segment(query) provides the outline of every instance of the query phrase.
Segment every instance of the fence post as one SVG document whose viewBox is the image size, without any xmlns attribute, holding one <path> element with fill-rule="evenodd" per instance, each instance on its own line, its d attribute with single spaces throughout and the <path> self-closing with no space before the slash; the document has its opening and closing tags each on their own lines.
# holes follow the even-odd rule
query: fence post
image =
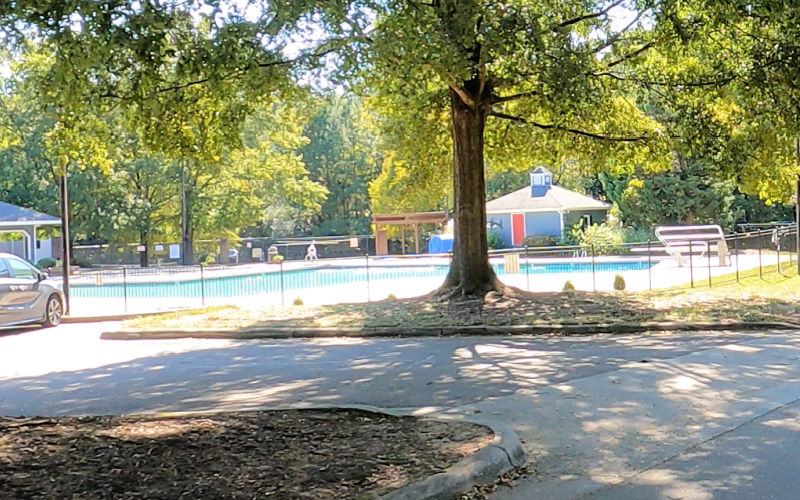
<svg viewBox="0 0 800 500">
<path fill-rule="evenodd" d="M 713 287 L 712 286 L 711 267 L 710 240 L 707 240 L 706 244 L 707 246 L 707 253 L 706 251 L 707 259 L 708 280 L 709 288 Z M 718 252 L 720 251 L 719 246 L 719 242 L 718 245 Z"/>
<path fill-rule="evenodd" d="M 690 275 L 690 284 L 691 288 L 694 288 L 693 269 L 693 259 L 692 257 L 693 253 L 692 242 L 690 238 L 689 243 L 689 253 Z"/>
<path fill-rule="evenodd" d="M 369 266 L 369 254 L 365 252 L 366 268 L 366 274 L 367 296 L 367 303 L 371 302 L 370 291 L 370 287 Z"/>
<path fill-rule="evenodd" d="M 123 267 L 123 292 L 124 308 L 124 312 L 128 313 L 128 307 L 127 284 L 127 271 L 125 267 Z"/>
<path fill-rule="evenodd" d="M 280 259 L 279 264 L 280 283 L 281 297 L 281 307 L 285 306 L 284 289 L 284 278 L 283 261 L 281 260 Z"/>
<path fill-rule="evenodd" d="M 530 267 L 529 258 L 529 254 L 527 244 L 525 247 L 525 261 L 526 277 L 527 291 L 530 292 L 530 284 L 529 275 Z"/>
<path fill-rule="evenodd" d="M 201 305 L 205 307 L 205 300 L 204 279 L 204 267 L 202 263 L 200 263 L 200 269 L 201 301 Z"/>
<path fill-rule="evenodd" d="M 652 290 L 652 274 L 651 269 L 652 265 L 651 260 L 652 255 L 651 254 L 651 242 L 648 238 L 647 245 L 648 243 L 648 272 L 649 290 Z"/>
<path fill-rule="evenodd" d="M 591 244 L 591 260 L 592 276 L 593 288 L 593 292 L 596 292 L 596 286 L 595 265 L 595 251 L 594 244 Z"/>
<path fill-rule="evenodd" d="M 762 242 L 763 241 L 759 241 L 758 246 L 758 252 L 759 272 L 759 278 L 763 279 L 762 264 L 762 252 L 761 245 L 762 247 Z M 763 240 L 763 238 L 760 238 L 760 240 Z"/>
<path fill-rule="evenodd" d="M 736 267 L 736 279 L 737 283 L 740 283 L 739 266 L 739 260 L 738 239 L 738 235 L 734 235 L 734 247 Z"/>
<path fill-rule="evenodd" d="M 780 256 L 780 233 L 776 227 L 775 234 L 776 244 L 777 266 L 777 270 L 778 274 L 782 276 L 782 270 Z"/>
</svg>

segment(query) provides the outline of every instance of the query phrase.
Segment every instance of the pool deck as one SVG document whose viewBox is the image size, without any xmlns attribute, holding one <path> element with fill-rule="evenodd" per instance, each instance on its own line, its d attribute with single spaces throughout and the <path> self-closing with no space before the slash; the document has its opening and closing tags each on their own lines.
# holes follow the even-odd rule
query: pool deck
<svg viewBox="0 0 800 500">
<path fill-rule="evenodd" d="M 134 298 L 71 298 L 71 316 L 91 317 L 127 313 L 142 313 L 218 305 L 235 305 L 243 307 L 289 306 L 298 298 L 306 305 L 322 305 L 338 303 L 356 303 L 386 299 L 390 294 L 397 298 L 407 298 L 426 294 L 441 286 L 442 276 L 380 279 L 343 284 L 231 297 L 204 297 Z M 692 266 L 679 266 L 674 258 L 652 257 L 652 268 L 639 270 L 583 272 L 526 273 L 524 267 L 520 273 L 498 275 L 503 283 L 530 292 L 561 292 L 566 281 L 571 281 L 575 288 L 582 291 L 612 291 L 616 274 L 623 276 L 628 292 L 664 288 L 687 284 L 693 279 L 696 287 L 707 287 L 708 279 L 736 272 L 737 259 L 734 255 L 727 266 L 708 265 L 708 258 L 695 257 Z M 204 279 L 254 275 L 265 273 L 280 273 L 281 265 L 257 263 L 234 266 L 210 266 L 204 269 Z M 369 258 L 369 267 L 442 266 L 450 264 L 447 256 L 392 257 Z M 283 272 L 303 270 L 347 267 L 366 268 L 366 259 L 359 258 L 283 262 Z M 198 280 L 199 276 L 198 267 L 180 268 L 163 275 L 132 275 L 126 277 L 127 283 L 159 283 Z M 71 280 L 75 285 L 100 285 L 121 284 L 123 278 L 90 272 Z M 519 263 L 532 265 L 592 263 L 591 257 L 569 258 L 523 258 Z M 743 253 L 738 256 L 738 269 L 742 271 L 758 269 L 760 256 L 750 253 Z M 597 256 L 594 264 L 649 260 L 647 256 Z M 774 265 L 779 261 L 775 253 L 765 253 L 760 258 L 763 266 Z M 504 258 L 491 258 L 492 264 L 503 264 Z M 780 261 L 789 261 L 789 255 L 781 255 Z"/>
</svg>

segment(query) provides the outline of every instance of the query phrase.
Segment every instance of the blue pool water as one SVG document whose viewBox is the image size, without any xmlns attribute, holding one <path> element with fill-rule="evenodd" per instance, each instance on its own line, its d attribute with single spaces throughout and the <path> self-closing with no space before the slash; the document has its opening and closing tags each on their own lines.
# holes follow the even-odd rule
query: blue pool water
<svg viewBox="0 0 800 500">
<path fill-rule="evenodd" d="M 109 283 L 101 285 L 74 284 L 70 288 L 72 298 L 121 298 L 125 296 L 130 299 L 153 298 L 171 298 L 175 297 L 190 298 L 198 297 L 219 298 L 266 294 L 287 291 L 355 283 L 363 284 L 370 281 L 431 277 L 443 277 L 448 273 L 449 266 L 412 266 L 402 267 L 377 266 L 368 268 L 338 267 L 284 271 L 283 275 L 277 272 L 240 276 L 206 278 L 202 284 L 199 280 L 150 282 L 144 283 L 130 282 L 124 286 L 120 283 Z M 520 266 L 520 275 L 575 273 L 592 272 L 592 263 L 559 263 L 555 264 L 524 264 Z M 615 262 L 595 263 L 595 272 L 616 272 L 645 270 L 649 267 L 647 261 L 619 261 Z M 493 265 L 495 272 L 501 276 L 505 274 L 504 265 Z"/>
</svg>

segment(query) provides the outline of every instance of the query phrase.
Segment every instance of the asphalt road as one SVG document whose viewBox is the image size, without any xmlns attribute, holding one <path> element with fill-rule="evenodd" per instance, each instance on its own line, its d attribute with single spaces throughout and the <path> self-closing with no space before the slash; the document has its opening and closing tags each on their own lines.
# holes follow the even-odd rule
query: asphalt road
<svg viewBox="0 0 800 500">
<path fill-rule="evenodd" d="M 70 415 L 361 404 L 389 408 L 414 408 L 418 413 L 499 423 L 511 426 L 522 439 L 536 473 L 511 490 L 502 489 L 497 498 L 574 498 L 588 495 L 603 498 L 770 498 L 795 498 L 800 474 L 796 474 L 800 387 L 800 341 L 785 333 L 702 333 L 544 338 L 518 337 L 479 337 L 392 339 L 265 340 L 237 341 L 184 339 L 156 341 L 103 341 L 98 336 L 109 324 L 71 324 L 48 330 L 0 331 L 0 415 Z"/>
</svg>

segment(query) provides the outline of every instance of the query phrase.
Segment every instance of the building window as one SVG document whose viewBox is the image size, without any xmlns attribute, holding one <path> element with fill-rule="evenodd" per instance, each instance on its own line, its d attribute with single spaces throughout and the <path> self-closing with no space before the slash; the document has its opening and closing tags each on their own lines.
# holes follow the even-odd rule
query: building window
<svg viewBox="0 0 800 500">
<path fill-rule="evenodd" d="M 584 228 L 591 226 L 592 222 L 592 218 L 591 214 L 584 214 L 581 218 L 581 226 Z"/>
</svg>

